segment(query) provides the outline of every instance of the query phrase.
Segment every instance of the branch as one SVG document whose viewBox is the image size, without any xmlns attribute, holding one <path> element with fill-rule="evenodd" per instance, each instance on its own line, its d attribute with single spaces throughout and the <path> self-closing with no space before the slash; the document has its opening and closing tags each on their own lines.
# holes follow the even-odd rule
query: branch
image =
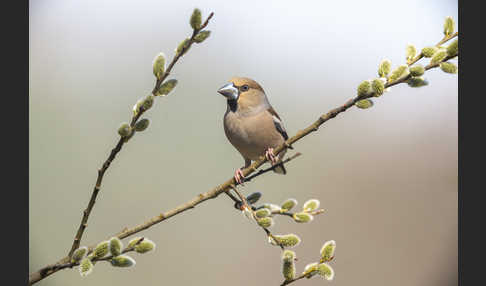
<svg viewBox="0 0 486 286">
<path fill-rule="evenodd" d="M 45 270 L 54 270 L 56 271 L 61 270 L 67 268 L 73 268 L 74 266 L 78 266 L 80 265 L 80 261 L 76 262 L 69 262 L 69 263 L 53 265 L 49 268 Z M 134 250 L 136 246 L 140 244 L 144 239 L 144 237 L 142 237 L 134 244 L 130 247 L 125 248 L 120 254 L 123 254 Z M 101 258 L 96 258 L 92 259 L 92 262 L 101 261 L 106 261 L 110 260 L 115 256 L 111 255 Z M 89 251 L 87 254 L 89 255 L 92 251 Z"/>
<path fill-rule="evenodd" d="M 249 204 L 248 203 L 245 197 L 238 191 L 234 185 L 231 185 L 230 188 L 237 194 L 241 201 L 243 205 L 242 204 L 243 209 L 250 212 L 252 217 L 252 219 L 256 221 L 256 216 L 253 210 Z M 282 250 L 284 250 L 284 246 L 280 243 L 279 243 L 278 239 L 274 237 L 272 233 L 266 228 L 262 226 L 261 226 L 263 230 L 264 230 L 268 237 L 272 238 L 279 246 Z"/>
<path fill-rule="evenodd" d="M 83 214 L 80 225 L 76 234 L 71 248 L 69 252 L 68 256 L 72 256 L 73 252 L 79 247 L 83 233 L 87 226 L 87 222 L 96 200 L 96 198 L 100 190 L 102 181 L 104 174 L 116 156 L 121 150 L 125 142 L 124 138 L 120 138 L 115 148 L 111 152 L 109 157 L 98 171 L 98 175 L 94 189 L 87 207 L 84 211 Z M 213 11 L 199 29 L 194 29 L 188 44 L 179 52 L 175 55 L 164 74 L 158 79 L 152 92 L 155 95 L 162 83 L 170 73 L 175 64 L 190 47 L 194 43 L 194 39 L 197 34 L 208 25 L 210 19 L 214 16 Z M 129 127 L 134 127 L 139 118 L 145 111 L 142 107 L 139 112 L 133 116 Z"/>
<path fill-rule="evenodd" d="M 446 35 L 442 40 L 438 42 L 435 46 L 438 47 L 451 39 L 457 36 L 458 36 L 458 32 L 455 33 L 450 35 Z M 407 63 L 410 66 L 418 61 L 424 57 L 423 53 L 422 52 L 418 55 L 412 60 Z"/>
</svg>

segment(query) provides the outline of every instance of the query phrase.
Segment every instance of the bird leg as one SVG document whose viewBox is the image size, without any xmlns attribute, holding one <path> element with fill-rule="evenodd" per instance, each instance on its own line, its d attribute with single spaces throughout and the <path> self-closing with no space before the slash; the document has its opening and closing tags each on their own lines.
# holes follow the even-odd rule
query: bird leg
<svg viewBox="0 0 486 286">
<path fill-rule="evenodd" d="M 243 179 L 245 178 L 241 169 L 249 167 L 251 164 L 251 160 L 249 159 L 244 158 L 245 162 L 245 165 L 243 167 L 239 168 L 235 171 L 234 177 L 236 182 L 239 184 L 243 184 Z"/>
<path fill-rule="evenodd" d="M 242 184 L 242 177 L 244 180 L 244 176 L 242 171 L 241 168 L 238 168 L 235 172 L 234 176 L 235 180 L 238 184 Z"/>
<path fill-rule="evenodd" d="M 276 164 L 278 160 L 274 154 L 273 152 L 273 148 L 268 148 L 265 152 L 265 156 L 272 164 L 272 165 Z"/>
</svg>

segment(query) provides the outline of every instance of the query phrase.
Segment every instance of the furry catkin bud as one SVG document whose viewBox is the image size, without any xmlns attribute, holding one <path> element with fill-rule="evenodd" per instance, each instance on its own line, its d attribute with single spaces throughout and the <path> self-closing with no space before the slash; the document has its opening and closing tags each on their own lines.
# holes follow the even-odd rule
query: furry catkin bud
<svg viewBox="0 0 486 286">
<path fill-rule="evenodd" d="M 334 276 L 334 271 L 332 268 L 332 267 L 325 263 L 322 263 L 318 265 L 318 274 L 323 277 L 327 280 L 333 280 Z"/>
<path fill-rule="evenodd" d="M 444 49 L 439 49 L 432 57 L 430 63 L 431 65 L 439 63 L 447 57 L 447 51 Z"/>
<path fill-rule="evenodd" d="M 446 62 L 442 62 L 441 64 L 440 62 L 440 67 L 444 72 L 453 74 L 457 73 L 457 67 L 454 63 Z"/>
<path fill-rule="evenodd" d="M 134 129 L 130 129 L 131 131 L 129 135 L 125 137 L 122 137 L 124 141 L 124 142 L 128 142 L 133 136 L 135 133 Z"/>
<path fill-rule="evenodd" d="M 295 222 L 301 223 L 305 223 L 309 222 L 313 220 L 313 216 L 311 214 L 304 212 L 299 212 L 301 213 L 297 213 L 293 214 L 293 218 Z"/>
<path fill-rule="evenodd" d="M 211 31 L 207 30 L 203 31 L 202 31 L 199 33 L 194 37 L 194 42 L 199 43 L 201 43 L 205 40 L 210 36 Z"/>
<path fill-rule="evenodd" d="M 422 77 L 413 77 L 407 80 L 407 84 L 411 87 L 420 87 L 428 85 L 428 81 L 427 81 Z"/>
<path fill-rule="evenodd" d="M 406 60 L 409 61 L 413 60 L 415 56 L 417 51 L 414 45 L 410 44 L 409 43 L 406 47 Z"/>
<path fill-rule="evenodd" d="M 184 51 L 184 53 L 188 51 L 189 47 L 190 38 L 185 38 L 177 47 L 175 51 L 177 55 L 178 54 Z"/>
<path fill-rule="evenodd" d="M 294 251 L 288 250 L 284 250 L 282 254 L 282 260 L 284 261 L 291 262 L 289 261 L 294 261 L 296 257 L 296 255 Z"/>
<path fill-rule="evenodd" d="M 423 66 L 421 65 L 415 65 L 409 68 L 411 77 L 412 76 L 422 76 L 424 74 L 425 70 Z"/>
<path fill-rule="evenodd" d="M 295 270 L 295 264 L 292 260 L 292 262 L 288 262 L 284 261 L 283 264 L 282 272 L 285 280 L 287 281 L 292 280 L 295 278 L 296 271 Z"/>
<path fill-rule="evenodd" d="M 446 49 L 447 53 L 448 56 L 453 57 L 451 56 L 456 56 L 458 53 L 458 39 L 457 39 L 452 42 L 452 43 L 448 45 Z"/>
<path fill-rule="evenodd" d="M 265 217 L 257 219 L 257 222 L 261 227 L 268 228 L 272 226 L 273 226 L 274 222 L 272 218 L 270 217 Z"/>
<path fill-rule="evenodd" d="M 334 240 L 330 240 L 330 241 L 325 242 L 320 251 L 321 257 L 320 262 L 326 262 L 332 260 L 332 258 L 333 258 L 336 246 L 336 242 Z"/>
<path fill-rule="evenodd" d="M 122 137 L 126 137 L 130 135 L 132 131 L 130 125 L 127 123 L 125 122 L 121 124 L 118 130 L 118 134 Z"/>
<path fill-rule="evenodd" d="M 314 211 L 314 210 L 318 209 L 320 205 L 320 201 L 316 199 L 312 199 L 307 201 L 306 201 L 303 206 L 303 211 L 308 212 Z"/>
<path fill-rule="evenodd" d="M 165 57 L 164 53 L 161 52 L 154 58 L 153 63 L 153 72 L 156 77 L 156 78 L 160 80 L 165 71 Z"/>
<path fill-rule="evenodd" d="M 143 131 L 148 127 L 150 122 L 149 119 L 148 119 L 145 118 L 140 120 L 135 124 L 134 129 L 139 132 L 142 131 Z"/>
<path fill-rule="evenodd" d="M 372 82 L 371 86 L 375 97 L 379 97 L 380 96 L 384 93 L 385 89 L 384 84 L 384 80 L 380 79 L 374 79 Z"/>
<path fill-rule="evenodd" d="M 121 254 L 121 251 L 123 247 L 123 244 L 121 240 L 117 237 L 112 237 L 109 242 L 109 246 L 110 252 L 112 256 L 117 256 Z"/>
<path fill-rule="evenodd" d="M 145 111 L 150 109 L 153 105 L 154 101 L 154 97 L 153 95 L 149 95 L 147 96 L 143 99 L 142 106 Z"/>
<path fill-rule="evenodd" d="M 380 64 L 378 70 L 378 75 L 381 77 L 385 77 L 390 73 L 391 69 L 391 61 L 387 59 L 384 59 Z"/>
<path fill-rule="evenodd" d="M 373 106 L 373 101 L 369 99 L 365 99 L 363 100 L 358 101 L 355 103 L 356 107 L 357 107 L 361 109 L 365 109 L 369 108 Z"/>
<path fill-rule="evenodd" d="M 388 82 L 392 82 L 407 76 L 409 73 L 409 69 L 408 65 L 401 65 L 394 70 L 392 72 L 388 79 Z"/>
<path fill-rule="evenodd" d="M 453 18 L 449 16 L 447 17 L 446 18 L 444 24 L 444 29 L 443 31 L 444 35 L 448 36 L 454 33 L 454 28 L 455 24 Z"/>
<path fill-rule="evenodd" d="M 79 267 L 79 271 L 81 276 L 85 276 L 89 275 L 92 271 L 94 267 L 93 264 L 90 259 L 86 257 L 82 260 L 81 261 Z"/>
<path fill-rule="evenodd" d="M 135 246 L 135 244 L 137 244 L 139 240 L 143 239 L 144 241 L 144 238 L 142 237 L 136 237 L 132 239 L 131 239 L 128 244 L 127 248 L 131 248 Z"/>
<path fill-rule="evenodd" d="M 144 240 L 137 245 L 134 248 L 136 252 L 141 253 L 145 253 L 154 249 L 155 249 L 155 243 L 150 240 L 146 238 Z"/>
<path fill-rule="evenodd" d="M 195 30 L 200 28 L 201 26 L 202 19 L 202 15 L 200 9 L 196 8 L 193 12 L 190 19 L 190 23 L 191 27 Z"/>
<path fill-rule="evenodd" d="M 176 86 L 178 82 L 176 79 L 172 79 L 165 81 L 161 86 L 157 92 L 156 96 L 164 96 L 169 94 Z"/>
<path fill-rule="evenodd" d="M 140 98 L 135 104 L 133 107 L 133 114 L 134 116 L 138 114 L 140 110 L 140 108 L 143 104 L 144 99 L 142 98 Z"/>
<path fill-rule="evenodd" d="M 304 276 L 308 279 L 317 274 L 318 274 L 318 263 L 311 263 L 307 265 L 306 265 L 303 273 L 301 274 Z"/>
<path fill-rule="evenodd" d="M 104 242 L 100 242 L 95 248 L 92 255 L 93 255 L 94 258 L 101 258 L 108 254 L 109 250 L 109 241 L 102 241 Z"/>
<path fill-rule="evenodd" d="M 282 211 L 288 211 L 292 209 L 292 208 L 298 204 L 297 200 L 292 198 L 290 198 L 286 200 L 281 204 L 281 207 Z"/>
<path fill-rule="evenodd" d="M 256 203 L 261 197 L 263 195 L 259 192 L 255 192 L 251 194 L 246 197 L 247 202 L 248 204 L 252 204 Z"/>
<path fill-rule="evenodd" d="M 88 251 L 88 247 L 87 249 L 86 245 L 75 250 L 71 258 L 71 262 L 78 262 L 82 260 L 86 255 Z"/>
<path fill-rule="evenodd" d="M 285 235 L 274 235 L 274 236 L 277 241 L 270 237 L 269 238 L 270 243 L 274 245 L 281 245 L 284 247 L 294 247 L 298 245 L 301 241 L 301 240 L 297 235 L 293 234 L 289 234 Z"/>
<path fill-rule="evenodd" d="M 428 47 L 424 47 L 421 52 L 424 57 L 429 58 L 431 57 L 437 52 L 438 48 L 434 46 L 430 46 Z"/>
<path fill-rule="evenodd" d="M 370 81 L 367 81 L 367 80 L 360 83 L 357 89 L 357 93 L 360 97 L 368 95 L 372 92 L 371 85 Z"/>
<path fill-rule="evenodd" d="M 257 210 L 256 209 L 255 214 L 257 218 L 262 218 L 267 217 L 271 215 L 271 211 L 269 209 L 265 208 L 262 208 Z"/>
<path fill-rule="evenodd" d="M 132 266 L 136 264 L 135 260 L 129 256 L 125 255 L 120 255 L 115 257 L 110 260 L 111 265 L 117 267 L 128 267 Z"/>
<path fill-rule="evenodd" d="M 294 259 L 295 261 L 295 252 L 288 250 L 284 250 L 282 255 L 283 267 L 282 272 L 285 279 L 286 281 L 291 280 L 295 278 L 296 273 Z"/>
</svg>

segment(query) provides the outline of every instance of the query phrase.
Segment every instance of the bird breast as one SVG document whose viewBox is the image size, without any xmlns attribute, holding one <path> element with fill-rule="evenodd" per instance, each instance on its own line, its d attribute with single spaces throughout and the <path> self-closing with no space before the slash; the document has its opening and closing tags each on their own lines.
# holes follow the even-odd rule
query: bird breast
<svg viewBox="0 0 486 286">
<path fill-rule="evenodd" d="M 284 142 L 283 136 L 277 132 L 271 115 L 266 112 L 267 111 L 252 115 L 242 115 L 235 112 L 227 111 L 224 117 L 224 128 L 226 136 L 232 145 L 247 159 L 256 160 L 265 153 L 268 148 L 275 148 Z"/>
</svg>

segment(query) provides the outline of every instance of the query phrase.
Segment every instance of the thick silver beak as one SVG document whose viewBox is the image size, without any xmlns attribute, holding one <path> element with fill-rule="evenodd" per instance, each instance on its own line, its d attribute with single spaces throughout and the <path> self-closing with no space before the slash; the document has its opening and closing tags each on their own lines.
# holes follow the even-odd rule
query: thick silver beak
<svg viewBox="0 0 486 286">
<path fill-rule="evenodd" d="M 238 97 L 238 89 L 232 84 L 234 83 L 228 83 L 219 89 L 217 92 L 224 96 L 229 100 L 236 100 Z"/>
</svg>

